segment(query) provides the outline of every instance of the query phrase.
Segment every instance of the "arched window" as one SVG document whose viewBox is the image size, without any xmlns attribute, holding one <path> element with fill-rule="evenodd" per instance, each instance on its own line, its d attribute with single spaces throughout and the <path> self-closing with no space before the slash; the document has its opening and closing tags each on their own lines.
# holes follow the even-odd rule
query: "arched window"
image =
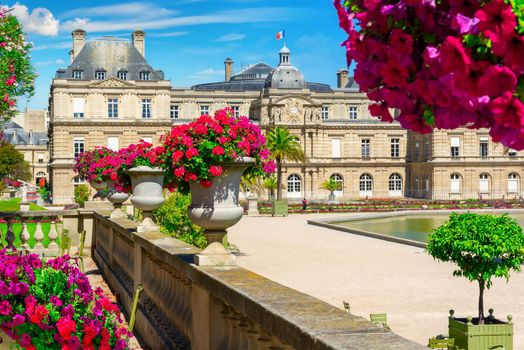
<svg viewBox="0 0 524 350">
<path fill-rule="evenodd" d="M 337 196 L 342 196 L 343 194 L 343 178 L 340 174 L 336 173 L 329 177 L 337 183 L 337 188 L 334 192 L 334 195 Z"/>
<path fill-rule="evenodd" d="M 38 186 L 42 185 L 40 183 L 43 178 L 44 180 L 44 184 L 46 181 L 46 174 L 43 172 L 38 172 L 35 177 L 35 184 Z"/>
<path fill-rule="evenodd" d="M 298 174 L 291 174 L 287 179 L 287 197 L 290 198 L 300 198 L 301 196 L 301 180 Z"/>
<path fill-rule="evenodd" d="M 461 175 L 457 173 L 453 173 L 450 177 L 450 193 L 455 194 L 461 193 L 461 183 L 462 179 Z"/>
<path fill-rule="evenodd" d="M 520 184 L 520 177 L 518 174 L 514 173 L 510 173 L 508 176 L 508 182 L 507 186 L 508 190 L 507 189 L 508 193 L 517 193 L 519 192 Z"/>
<path fill-rule="evenodd" d="M 394 173 L 389 176 L 389 189 L 390 195 L 402 195 L 402 179 L 401 175 L 397 173 Z"/>
<path fill-rule="evenodd" d="M 479 177 L 479 193 L 490 193 L 490 178 L 489 174 L 485 173 L 481 173 Z"/>
<path fill-rule="evenodd" d="M 360 176 L 359 181 L 359 191 L 361 196 L 368 196 L 372 195 L 373 185 L 373 179 L 371 175 L 367 173 L 365 173 Z"/>
</svg>

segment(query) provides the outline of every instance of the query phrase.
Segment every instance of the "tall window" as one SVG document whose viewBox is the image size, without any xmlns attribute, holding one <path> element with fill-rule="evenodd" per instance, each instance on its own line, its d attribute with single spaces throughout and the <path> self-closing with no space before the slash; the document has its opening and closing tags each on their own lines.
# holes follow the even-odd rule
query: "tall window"
<svg viewBox="0 0 524 350">
<path fill-rule="evenodd" d="M 106 72 L 104 71 L 96 71 L 95 74 L 95 79 L 100 80 L 102 80 L 106 78 Z"/>
<path fill-rule="evenodd" d="M 508 176 L 508 193 L 518 193 L 519 191 L 519 186 L 520 178 L 518 174 L 514 173 L 510 173 Z"/>
<path fill-rule="evenodd" d="M 396 158 L 400 157 L 400 139 L 396 138 L 392 138 L 394 139 L 391 139 L 391 156 L 392 158 Z"/>
<path fill-rule="evenodd" d="M 85 149 L 85 142 L 84 138 L 78 137 L 76 139 L 75 137 L 73 142 L 74 152 L 74 157 L 76 157 L 82 153 Z"/>
<path fill-rule="evenodd" d="M 450 193 L 455 194 L 460 193 L 461 191 L 461 178 L 460 174 L 454 173 L 450 175 Z"/>
<path fill-rule="evenodd" d="M 73 70 L 73 79 L 83 79 L 83 71 L 81 70 Z"/>
<path fill-rule="evenodd" d="M 209 105 L 200 105 L 200 114 L 203 115 L 209 115 Z"/>
<path fill-rule="evenodd" d="M 371 192 L 373 188 L 373 180 L 370 174 L 365 173 L 361 175 L 359 179 L 359 188 L 360 192 Z"/>
<path fill-rule="evenodd" d="M 84 118 L 84 98 L 73 97 L 73 117 L 76 118 Z"/>
<path fill-rule="evenodd" d="M 239 106 L 231 106 L 232 111 L 233 115 L 235 118 L 239 118 L 240 116 L 240 111 Z"/>
<path fill-rule="evenodd" d="M 39 172 L 36 174 L 35 181 L 36 185 L 39 186 L 40 184 L 41 179 L 43 178 L 45 182 L 46 178 L 46 174 L 43 172 Z"/>
<path fill-rule="evenodd" d="M 128 72 L 126 71 L 120 71 L 117 73 L 117 77 L 122 80 L 127 80 L 128 78 Z"/>
<path fill-rule="evenodd" d="M 140 72 L 140 80 L 150 80 L 150 72 Z"/>
<path fill-rule="evenodd" d="M 118 116 L 118 99 L 108 99 L 108 117 L 111 118 L 117 118 Z"/>
<path fill-rule="evenodd" d="M 458 137 L 451 137 L 450 141 L 451 145 L 450 152 L 450 156 L 453 158 L 459 157 L 460 155 L 460 138 Z"/>
<path fill-rule="evenodd" d="M 85 180 L 79 176 L 77 176 L 73 178 L 73 185 L 75 186 L 80 185 L 85 183 Z"/>
<path fill-rule="evenodd" d="M 350 120 L 354 120 L 357 119 L 357 113 L 358 107 L 356 106 L 349 106 L 349 118 Z"/>
<path fill-rule="evenodd" d="M 321 111 L 321 116 L 322 120 L 325 120 L 329 119 L 329 106 L 322 106 Z"/>
<path fill-rule="evenodd" d="M 287 196 L 291 198 L 297 198 L 301 197 L 301 181 L 300 177 L 296 174 L 291 174 L 287 179 Z"/>
<path fill-rule="evenodd" d="M 147 119 L 151 118 L 151 99 L 142 99 L 141 102 L 141 104 L 142 118 Z"/>
<path fill-rule="evenodd" d="M 480 137 L 479 152 L 480 156 L 484 158 L 487 157 L 488 157 L 489 142 L 488 138 L 483 138 L 485 137 L 481 138 Z"/>
<path fill-rule="evenodd" d="M 331 140 L 332 148 L 332 158 L 340 158 L 341 156 L 341 139 L 337 138 Z"/>
<path fill-rule="evenodd" d="M 402 190 L 402 178 L 399 173 L 394 173 L 390 175 L 389 180 L 389 191 L 396 192 L 401 192 Z"/>
<path fill-rule="evenodd" d="M 479 193 L 488 193 L 490 192 L 489 188 L 490 182 L 490 176 L 486 173 L 482 173 L 479 177 Z"/>
<path fill-rule="evenodd" d="M 362 139 L 361 142 L 361 156 L 365 158 L 371 157 L 370 156 L 370 139 Z"/>
<path fill-rule="evenodd" d="M 170 108 L 170 118 L 173 119 L 178 119 L 179 117 L 179 106 L 177 105 L 171 105 Z"/>
<path fill-rule="evenodd" d="M 107 148 L 108 148 L 114 151 L 118 151 L 119 149 L 119 137 L 113 137 L 111 136 L 107 138 Z"/>
</svg>

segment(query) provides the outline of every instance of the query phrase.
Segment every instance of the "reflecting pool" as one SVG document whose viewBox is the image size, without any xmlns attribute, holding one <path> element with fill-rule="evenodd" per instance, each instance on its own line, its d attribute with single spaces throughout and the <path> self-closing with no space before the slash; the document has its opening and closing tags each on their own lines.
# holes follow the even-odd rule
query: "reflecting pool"
<svg viewBox="0 0 524 350">
<path fill-rule="evenodd" d="M 428 239 L 428 234 L 447 220 L 449 216 L 444 214 L 437 214 L 435 215 L 406 215 L 383 218 L 360 220 L 341 222 L 333 222 L 332 225 L 340 226 L 358 230 L 372 232 L 420 242 L 426 243 Z M 524 213 L 511 213 L 510 216 L 515 218 L 524 228 Z"/>
</svg>

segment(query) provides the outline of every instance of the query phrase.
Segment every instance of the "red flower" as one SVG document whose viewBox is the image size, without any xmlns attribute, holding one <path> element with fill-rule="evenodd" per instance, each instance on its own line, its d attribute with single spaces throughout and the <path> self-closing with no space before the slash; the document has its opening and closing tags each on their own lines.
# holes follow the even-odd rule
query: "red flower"
<svg viewBox="0 0 524 350">
<path fill-rule="evenodd" d="M 180 166 L 180 167 L 175 169 L 174 171 L 174 175 L 179 178 L 181 178 L 185 173 L 185 168 L 184 166 Z"/>
<path fill-rule="evenodd" d="M 212 165 L 214 166 L 210 166 L 209 171 L 210 174 L 215 177 L 220 176 L 222 173 L 222 167 L 220 166 L 216 166 Z"/>
<path fill-rule="evenodd" d="M 208 180 L 204 180 L 206 179 L 202 180 L 201 179 L 200 183 L 204 188 L 208 188 L 212 185 L 212 181 Z"/>
<path fill-rule="evenodd" d="M 373 104 L 369 106 L 369 110 L 372 116 L 379 117 L 380 117 L 382 121 L 386 122 L 387 121 L 393 121 L 393 119 L 388 109 L 385 105 L 380 103 L 381 104 L 376 103 L 378 104 Z"/>
<path fill-rule="evenodd" d="M 219 146 L 214 146 L 212 150 L 212 154 L 220 156 L 220 155 L 224 155 L 225 152 L 223 147 Z"/>
<path fill-rule="evenodd" d="M 195 148 L 189 148 L 185 153 L 186 158 L 191 159 L 193 157 L 198 155 L 199 153 L 197 149 Z"/>
<path fill-rule="evenodd" d="M 49 310 L 46 309 L 45 306 L 41 305 L 37 305 L 34 310 L 34 311 L 29 313 L 29 319 L 32 323 L 36 324 L 40 324 L 43 320 L 49 313 Z"/>
<path fill-rule="evenodd" d="M 184 154 L 183 152 L 179 150 L 175 150 L 172 155 L 172 159 L 173 163 L 176 163 L 181 160 Z"/>
<path fill-rule="evenodd" d="M 61 317 L 57 322 L 56 324 L 58 331 L 60 335 L 63 339 L 67 340 L 71 338 L 71 333 L 77 332 L 76 331 L 76 322 L 70 319 L 72 318 L 69 317 Z"/>
</svg>

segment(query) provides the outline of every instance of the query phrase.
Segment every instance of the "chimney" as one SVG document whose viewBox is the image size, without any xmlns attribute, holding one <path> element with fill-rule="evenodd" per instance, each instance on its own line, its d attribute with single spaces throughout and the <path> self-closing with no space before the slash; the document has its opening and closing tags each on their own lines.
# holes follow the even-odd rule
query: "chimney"
<svg viewBox="0 0 524 350">
<path fill-rule="evenodd" d="M 71 54 L 70 52 L 71 62 L 73 62 L 74 61 L 84 46 L 85 42 L 86 33 L 84 30 L 80 29 L 76 29 L 71 33 L 73 40 L 73 46 Z"/>
<path fill-rule="evenodd" d="M 225 62 L 224 60 L 225 68 L 225 81 L 230 81 L 233 74 L 233 65 L 234 61 L 230 58 L 226 58 Z"/>
<path fill-rule="evenodd" d="M 141 55 L 145 58 L 145 32 L 138 28 L 131 34 L 132 39 L 132 43 L 135 48 L 139 51 Z"/>
<path fill-rule="evenodd" d="M 337 87 L 340 88 L 345 88 L 348 82 L 348 70 L 346 69 L 340 69 L 337 73 Z"/>
</svg>

